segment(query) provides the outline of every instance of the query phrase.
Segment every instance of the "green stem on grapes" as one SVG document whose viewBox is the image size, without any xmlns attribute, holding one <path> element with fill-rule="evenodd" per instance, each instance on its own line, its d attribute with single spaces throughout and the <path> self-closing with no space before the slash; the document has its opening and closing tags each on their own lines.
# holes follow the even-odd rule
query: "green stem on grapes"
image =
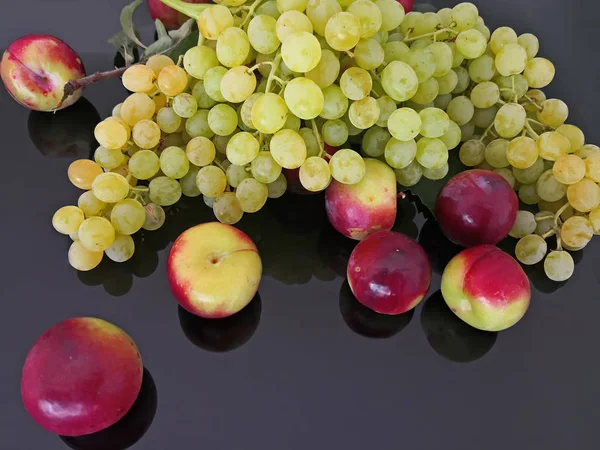
<svg viewBox="0 0 600 450">
<path fill-rule="evenodd" d="M 277 82 L 283 87 L 288 83 L 288 82 L 276 76 L 273 76 L 273 80 Z"/>
<path fill-rule="evenodd" d="M 379 85 L 383 85 L 382 84 L 381 80 L 374 70 L 369 70 L 369 72 L 373 80 L 375 80 Z"/>
<path fill-rule="evenodd" d="M 500 98 L 497 102 L 497 104 L 504 105 L 505 105 L 508 103 L 502 100 Z"/>
<path fill-rule="evenodd" d="M 554 220 L 554 227 L 557 228 L 558 228 L 558 222 L 561 215 L 566 209 L 570 206 L 568 202 L 567 202 L 559 209 L 555 215 Z"/>
<path fill-rule="evenodd" d="M 529 122 L 526 119 L 525 126 L 526 130 L 530 137 L 535 140 L 539 139 L 539 135 L 533 130 Z"/>
<path fill-rule="evenodd" d="M 243 28 L 246 24 L 254 15 L 256 9 L 262 4 L 264 0 L 256 0 L 249 9 L 247 15 L 244 20 L 239 26 L 239 28 Z"/>
<path fill-rule="evenodd" d="M 315 120 L 311 118 L 311 122 L 312 128 L 318 143 L 320 152 L 318 156 L 323 157 L 326 152 L 325 153 L 323 142 L 320 134 Z"/>
<path fill-rule="evenodd" d="M 274 64 L 270 61 L 263 61 L 265 62 L 258 63 L 253 66 L 247 70 L 248 75 L 249 74 L 252 73 L 256 70 L 266 65 L 270 65 Z"/>
<path fill-rule="evenodd" d="M 203 11 L 208 8 L 212 6 L 212 3 L 201 3 L 197 4 L 187 3 L 181 0 L 159 0 L 164 4 L 182 13 L 191 18 L 198 19 Z"/>
<path fill-rule="evenodd" d="M 544 239 L 546 239 L 554 234 L 556 234 L 556 230 L 553 228 L 541 236 Z"/>
<path fill-rule="evenodd" d="M 557 242 L 557 246 L 556 250 L 558 251 L 562 251 L 562 242 L 561 237 L 559 233 L 556 233 Z"/>
<path fill-rule="evenodd" d="M 265 89 L 265 93 L 269 93 L 270 92 L 270 88 L 273 81 L 273 77 L 275 77 L 276 72 L 278 69 L 282 58 L 280 53 L 279 51 L 272 62 L 271 69 L 271 70 L 268 77 L 267 82 Z"/>
<path fill-rule="evenodd" d="M 512 90 L 514 94 L 514 102 L 517 103 L 518 101 L 518 95 L 516 91 L 515 80 L 514 75 L 512 78 L 511 76 Z"/>
<path fill-rule="evenodd" d="M 550 219 L 554 219 L 554 214 L 550 213 L 547 214 L 543 216 L 540 216 L 535 218 L 536 222 L 539 222 Z"/>
<path fill-rule="evenodd" d="M 534 124 L 540 127 L 544 130 L 552 129 L 552 128 L 538 121 L 533 119 L 527 118 L 527 122 Z"/>
<path fill-rule="evenodd" d="M 349 56 L 349 57 L 353 59 L 355 57 L 354 53 L 348 50 L 349 51 L 345 51 L 344 53 Z"/>
<path fill-rule="evenodd" d="M 213 162 L 216 166 L 220 168 L 223 172 L 226 172 L 226 170 L 219 161 L 215 159 Z"/>
<path fill-rule="evenodd" d="M 489 126 L 484 132 L 480 138 L 479 141 L 482 142 L 487 136 L 491 131 L 494 126 L 494 122 L 492 122 Z"/>
<path fill-rule="evenodd" d="M 437 34 L 442 34 L 440 33 L 448 32 L 452 33 L 456 35 L 459 34 L 457 31 L 452 29 L 452 28 L 447 27 L 436 31 L 412 37 L 405 37 L 402 42 L 408 42 L 427 37 L 431 37 L 432 36 L 437 37 Z M 410 31 L 413 29 L 409 29 L 409 33 L 410 35 Z"/>
<path fill-rule="evenodd" d="M 537 102 L 526 94 L 525 93 L 524 98 L 537 109 L 540 111 L 544 110 L 543 109 L 543 107 L 537 104 Z"/>
<path fill-rule="evenodd" d="M 202 46 L 205 42 L 205 38 L 200 32 L 199 34 L 197 46 Z"/>
<path fill-rule="evenodd" d="M 179 55 L 179 57 L 176 65 L 180 67 L 181 67 L 182 63 L 183 63 L 184 55 Z"/>
</svg>

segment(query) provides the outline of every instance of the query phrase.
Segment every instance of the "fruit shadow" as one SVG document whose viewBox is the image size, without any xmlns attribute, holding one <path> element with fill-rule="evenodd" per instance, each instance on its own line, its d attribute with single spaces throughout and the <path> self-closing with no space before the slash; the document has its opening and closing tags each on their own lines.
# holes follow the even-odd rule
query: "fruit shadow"
<svg viewBox="0 0 600 450">
<path fill-rule="evenodd" d="M 498 333 L 479 330 L 472 327 L 461 320 L 449 309 L 443 298 L 441 291 L 438 290 L 427 299 L 422 307 L 420 320 L 422 328 L 430 345 L 436 353 L 454 362 L 465 363 L 473 362 L 485 356 L 495 344 Z"/>
<path fill-rule="evenodd" d="M 151 426 L 156 413 L 158 402 L 158 394 L 156 384 L 148 369 L 144 368 L 142 383 L 139 395 L 129 412 L 119 421 L 113 425 L 101 431 L 88 435 L 73 437 L 59 436 L 62 441 L 69 447 L 75 450 L 124 450 L 130 448 L 142 438 Z"/>
<path fill-rule="evenodd" d="M 359 335 L 364 337 L 381 339 L 385 338 L 389 338 L 399 333 L 407 327 L 411 320 L 414 314 L 414 309 L 399 315 L 386 315 L 377 313 L 361 304 L 355 297 L 352 292 L 347 280 L 345 280 L 340 290 L 339 299 L 339 306 L 342 317 L 347 326 L 354 332 Z"/>
<path fill-rule="evenodd" d="M 229 317 L 220 319 L 206 319 L 191 314 L 182 307 L 178 305 L 178 314 L 180 325 L 185 336 L 191 343 L 203 350 L 219 353 L 228 352 L 239 348 L 248 342 L 254 334 L 259 325 L 262 307 L 261 296 L 257 293 L 250 303 L 239 312 Z"/>
</svg>

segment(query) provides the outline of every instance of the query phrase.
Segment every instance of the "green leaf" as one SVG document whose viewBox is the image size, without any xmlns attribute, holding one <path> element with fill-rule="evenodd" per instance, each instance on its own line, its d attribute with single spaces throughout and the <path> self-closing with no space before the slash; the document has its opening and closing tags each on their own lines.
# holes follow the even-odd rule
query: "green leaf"
<svg viewBox="0 0 600 450">
<path fill-rule="evenodd" d="M 168 34 L 173 40 L 175 46 L 179 43 L 184 39 L 189 36 L 196 22 L 194 19 L 190 19 L 181 25 L 180 29 L 170 31 Z"/>
<path fill-rule="evenodd" d="M 197 46 L 198 42 L 199 35 L 199 31 L 196 30 L 180 41 L 166 54 L 171 57 L 174 61 L 178 61 L 179 57 L 183 55 L 191 48 Z"/>
<path fill-rule="evenodd" d="M 111 37 L 108 42 L 116 48 L 119 53 L 123 58 L 125 65 L 129 65 L 135 62 L 136 56 L 136 52 L 137 46 L 122 30 Z"/>
<path fill-rule="evenodd" d="M 449 158 L 448 162 L 449 166 L 449 172 L 442 180 L 430 180 L 423 177 L 415 186 L 405 188 L 413 195 L 419 198 L 423 206 L 427 208 L 432 215 L 435 215 L 435 203 L 439 193 L 451 177 L 467 169 L 459 160 L 459 147 L 449 151 Z"/>
<path fill-rule="evenodd" d="M 137 33 L 133 24 L 133 15 L 136 9 L 142 4 L 143 0 L 136 0 L 128 5 L 124 7 L 121 13 L 120 18 L 121 25 L 124 33 L 130 39 L 135 43 L 141 47 L 145 49 L 147 47 L 137 38 Z"/>
<path fill-rule="evenodd" d="M 180 0 L 161 0 L 161 2 L 170 7 L 186 15 L 191 18 L 198 19 L 201 13 L 206 9 L 213 5 L 210 3 L 200 3 L 198 4 L 190 3 Z"/>
<path fill-rule="evenodd" d="M 168 50 L 173 47 L 173 40 L 169 34 L 166 30 L 162 22 L 158 19 L 155 21 L 158 37 L 156 41 L 146 48 L 142 56 L 142 59 L 147 59 L 151 56 L 162 53 Z"/>
</svg>

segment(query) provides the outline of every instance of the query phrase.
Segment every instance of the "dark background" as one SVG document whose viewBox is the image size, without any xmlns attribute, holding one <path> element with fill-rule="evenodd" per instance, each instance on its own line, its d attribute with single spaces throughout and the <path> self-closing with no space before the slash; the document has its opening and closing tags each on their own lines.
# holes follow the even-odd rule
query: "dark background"
<svg viewBox="0 0 600 450">
<path fill-rule="evenodd" d="M 597 449 L 600 393 L 598 269 L 600 262 L 598 237 L 578 256 L 575 274 L 566 284 L 544 282 L 537 269 L 530 270 L 535 288 L 529 313 L 515 327 L 496 336 L 473 331 L 449 314 L 439 295 L 439 271 L 434 277 L 428 300 L 410 316 L 375 324 L 348 294 L 342 275 L 351 244 L 333 232 L 325 219 L 321 196 L 270 201 L 266 210 L 239 223 L 257 243 L 266 268 L 257 299 L 235 323 L 212 330 L 194 323 L 191 328 L 206 330 L 198 348 L 185 335 L 164 272 L 170 242 L 187 227 L 213 218 L 200 199 L 184 202 L 170 214 L 165 231 L 139 236 L 136 260 L 122 266 L 104 264 L 93 273 L 79 274 L 68 266 L 66 255 L 70 240 L 53 232 L 50 217 L 59 206 L 75 203 L 80 192 L 69 183 L 65 171 L 75 155 L 44 155 L 33 145 L 28 132 L 28 118 L 35 138 L 76 140 L 87 157 L 86 131 L 95 120 L 93 107 L 83 102 L 66 120 L 70 127 L 48 126 L 48 118 L 31 115 L 0 88 L 1 171 L 0 175 L 2 247 L 0 337 L 0 449 L 21 450 L 67 448 L 64 442 L 37 426 L 22 408 L 19 388 L 21 367 L 29 347 L 45 329 L 71 316 L 98 316 L 121 326 L 135 339 L 156 387 L 156 398 L 150 381 L 137 416 L 125 430 L 144 429 L 157 407 L 150 429 L 133 448 L 137 450 L 192 449 L 411 449 Z M 598 118 L 600 60 L 597 56 L 598 4 L 582 0 L 488 0 L 475 2 L 490 28 L 508 24 L 519 33 L 532 32 L 541 39 L 541 54 L 556 63 L 557 75 L 547 94 L 565 99 L 571 108 L 570 121 L 583 129 L 589 143 L 599 143 Z M 89 73 L 110 68 L 115 54 L 105 40 L 119 29 L 118 15 L 126 0 L 18 0 L 0 15 L 0 47 L 27 33 L 49 33 L 64 39 L 80 54 Z M 116 79 L 90 87 L 85 95 L 103 118 L 127 95 Z M 396 228 L 414 237 L 426 218 L 407 202 L 401 208 Z M 419 238 L 433 255 L 452 251 L 428 221 Z M 152 39 L 152 22 L 144 7 L 135 15 L 146 43 Z M 208 351 L 242 343 L 257 326 L 249 342 L 229 352 Z M 370 339 L 355 332 L 389 335 L 404 329 L 388 339 Z M 123 444 L 112 443 L 104 448 L 116 449 Z M 121 441 L 138 437 L 132 436 L 120 435 Z M 445 262 L 434 258 L 434 266 Z"/>
</svg>

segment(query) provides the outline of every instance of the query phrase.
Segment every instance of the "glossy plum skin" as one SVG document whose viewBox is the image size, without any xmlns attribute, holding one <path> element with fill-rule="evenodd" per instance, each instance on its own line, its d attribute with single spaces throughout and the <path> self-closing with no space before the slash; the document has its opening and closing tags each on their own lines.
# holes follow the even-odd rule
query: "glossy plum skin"
<svg viewBox="0 0 600 450">
<path fill-rule="evenodd" d="M 486 244 L 496 244 L 506 237 L 514 224 L 517 214 L 519 205 L 517 195 L 507 182 L 499 175 L 491 171 L 474 169 L 459 173 L 448 181 L 438 196 L 435 208 L 435 214 L 444 235 L 452 241 L 464 247 L 468 247 Z"/>
<path fill-rule="evenodd" d="M 22 398 L 25 408 L 36 422 L 50 432 L 65 436 L 79 436 L 98 432 L 118 422 L 129 410 L 136 400 L 141 388 L 143 373 L 143 366 L 139 352 L 133 340 L 120 328 L 103 320 L 94 318 L 72 318 L 58 324 L 46 331 L 37 341 L 28 353 L 22 372 L 21 385 Z"/>
<path fill-rule="evenodd" d="M 68 81 L 80 78 L 85 76 L 85 70 L 82 62 L 74 50 L 61 40 L 55 37 L 46 35 L 29 35 L 12 42 L 3 55 L 0 67 L 0 73 L 5 86 L 10 95 L 20 104 L 32 110 L 41 111 L 49 111 L 65 108 L 73 104 L 81 97 L 84 90 L 80 89 L 68 98 L 58 107 L 64 92 L 64 86 Z"/>
<path fill-rule="evenodd" d="M 191 18 L 162 3 L 161 0 L 148 0 L 148 5 L 151 15 L 154 20 L 159 19 L 163 24 L 167 30 L 177 29 L 185 22 Z M 210 0 L 183 0 L 184 2 L 197 4 L 198 3 L 211 3 Z"/>
<path fill-rule="evenodd" d="M 404 7 L 405 13 L 412 11 L 414 4 L 414 0 L 397 0 L 398 2 L 399 3 Z"/>
<path fill-rule="evenodd" d="M 468 324 L 475 328 L 488 331 L 501 331 L 514 325 L 523 317 L 529 307 L 531 294 L 530 283 L 525 273 L 517 261 L 493 245 L 483 245 L 464 250 L 453 258 L 447 266 L 442 276 L 442 284 L 441 288 L 444 299 L 450 308 L 457 316 Z"/>
<path fill-rule="evenodd" d="M 352 253 L 348 264 L 347 273 L 349 285 L 354 295 L 360 303 L 378 313 L 392 315 L 398 315 L 413 309 L 426 295 L 430 286 L 432 272 L 430 264 L 426 254 L 422 247 L 410 238 L 400 233 L 389 231 L 380 231 L 368 236 L 357 245 Z"/>
<path fill-rule="evenodd" d="M 326 192 L 326 210 L 328 218 L 333 227 L 345 236 L 360 241 L 370 234 L 382 230 L 390 230 L 393 226 L 396 218 L 397 208 L 397 184 L 394 172 L 388 165 L 378 160 L 370 158 L 365 158 L 366 172 L 364 177 L 359 183 L 352 185 L 341 184 L 333 179 Z"/>
</svg>

